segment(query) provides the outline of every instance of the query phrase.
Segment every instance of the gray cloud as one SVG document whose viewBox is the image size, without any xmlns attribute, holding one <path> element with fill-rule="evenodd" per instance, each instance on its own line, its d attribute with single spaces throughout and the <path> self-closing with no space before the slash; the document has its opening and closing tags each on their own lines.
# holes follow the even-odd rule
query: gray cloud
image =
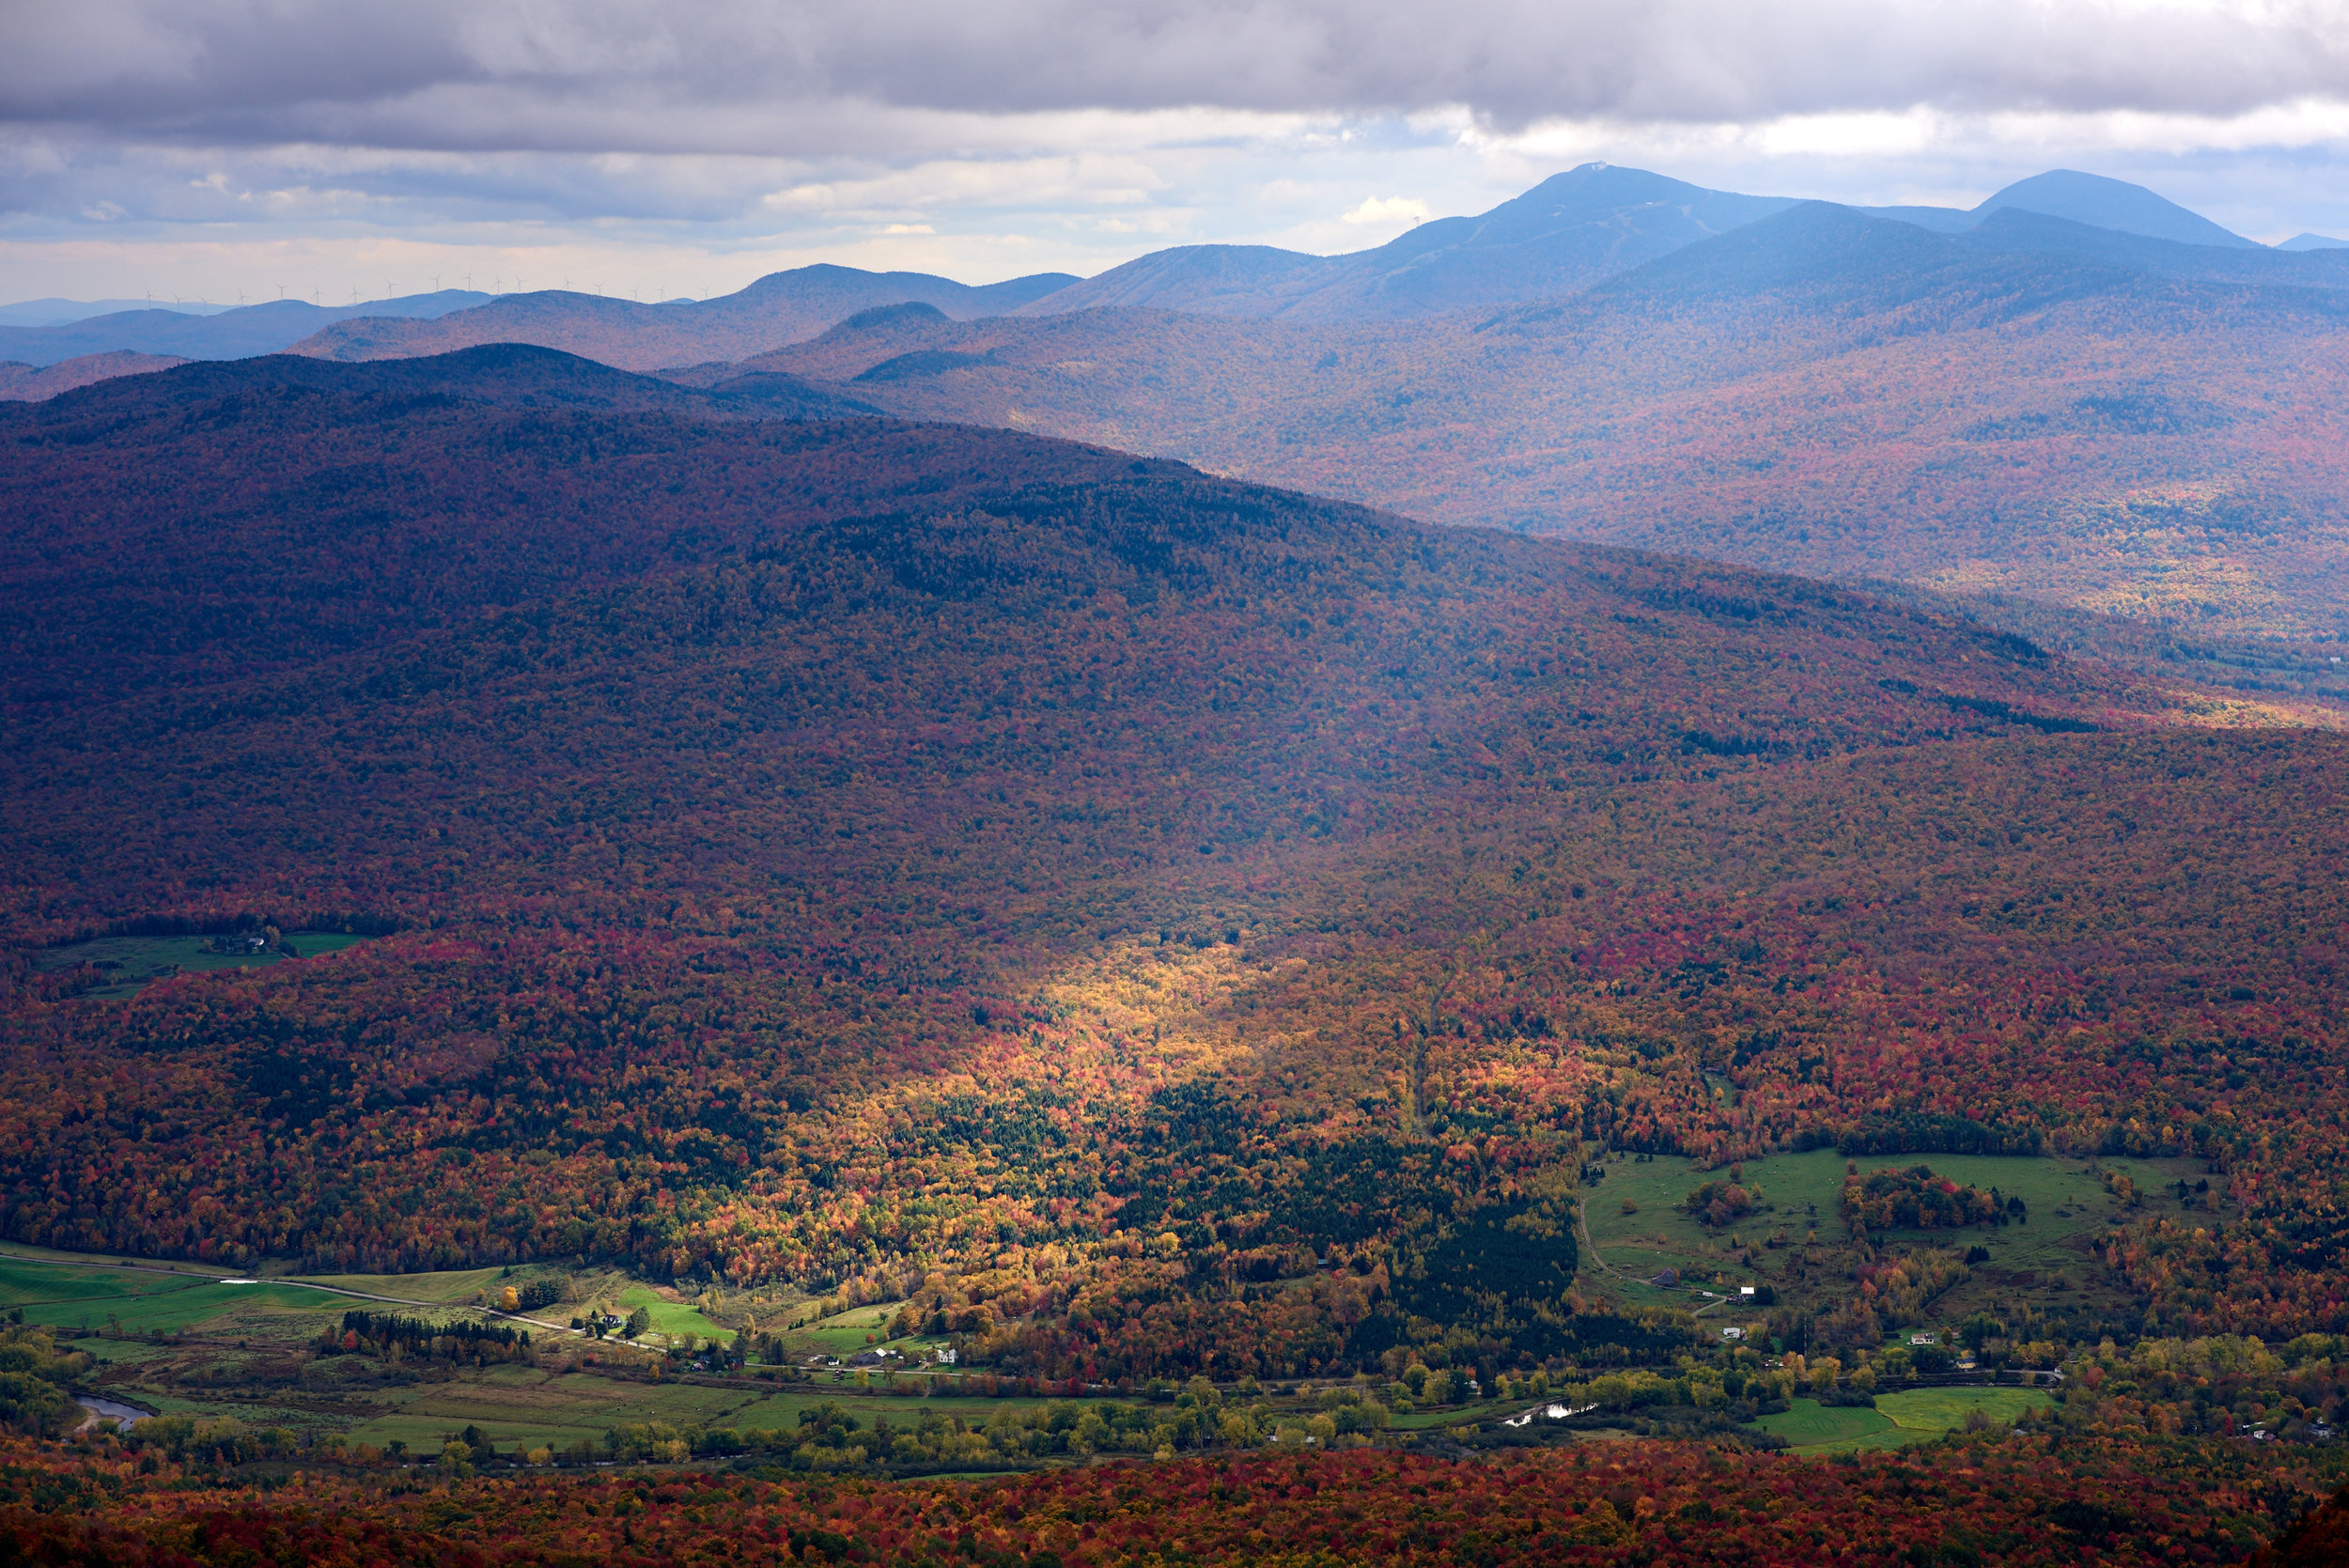
<svg viewBox="0 0 2349 1568">
<path fill-rule="evenodd" d="M 2060 163 L 2141 180 L 2247 233 L 2349 232 L 2349 8 L 2340 0 L 1459 0 L 1409 7 L 1288 0 L 1025 0 L 975 6 L 930 0 L 0 0 L 0 294 L 267 291 L 427 287 L 434 273 L 600 278 L 617 289 L 731 289 L 762 270 L 817 260 L 945 272 L 977 281 L 1052 267 L 1088 272 L 1167 243 L 1227 240 L 1339 251 L 1389 237 L 1341 213 L 1479 211 L 1586 158 L 1636 163 L 1719 187 L 1863 202 L 1971 201 L 2010 179 Z"/>
<path fill-rule="evenodd" d="M 394 7 L 303 0 L 191 4 L 186 0 L 7 0 L 0 68 L 0 121 L 194 144 L 302 143 L 417 149 L 760 153 L 955 139 L 961 121 L 1004 116 L 1201 107 L 1261 112 L 1383 115 L 1460 106 L 1502 128 L 1555 117 L 1709 124 L 1819 112 L 1914 107 L 2231 114 L 2298 99 L 2349 97 L 2349 11 L 2314 0 L 2221 10 L 2019 0 L 1655 0 L 1646 4 L 1475 0 L 1417 7 L 1341 5 L 1334 0 L 1041 0 L 970 7 L 926 0 L 664 4 L 637 0 L 428 0 Z"/>
</svg>

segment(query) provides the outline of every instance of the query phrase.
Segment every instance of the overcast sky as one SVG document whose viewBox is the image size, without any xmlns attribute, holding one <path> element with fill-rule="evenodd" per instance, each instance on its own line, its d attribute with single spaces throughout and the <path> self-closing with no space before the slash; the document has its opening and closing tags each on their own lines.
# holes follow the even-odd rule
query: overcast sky
<svg viewBox="0 0 2349 1568">
<path fill-rule="evenodd" d="M 2057 166 L 2132 179 L 2256 239 L 2349 229 L 2349 0 L 2246 4 L 1865 0 L 1464 0 L 1377 7 L 1309 0 L 706 1 L 0 0 L 0 296 L 377 297 L 450 285 L 595 287 L 648 298 L 731 291 L 763 272 L 817 260 L 937 272 L 975 283 L 1050 269 L 1089 273 L 1164 244 L 1222 240 L 1333 252 L 1383 242 L 1418 218 L 1482 210 L 1566 166 L 1601 158 L 1723 188 L 1872 203 L 1972 203 L 2011 179 Z"/>
</svg>

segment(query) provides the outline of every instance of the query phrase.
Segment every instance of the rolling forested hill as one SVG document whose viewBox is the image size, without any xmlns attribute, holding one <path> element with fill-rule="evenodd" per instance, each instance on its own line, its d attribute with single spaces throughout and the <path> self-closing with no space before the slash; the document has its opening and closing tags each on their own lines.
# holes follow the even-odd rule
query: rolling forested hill
<svg viewBox="0 0 2349 1568">
<path fill-rule="evenodd" d="M 360 318 L 382 320 L 419 321 L 489 303 L 490 295 L 451 288 L 431 293 L 334 306 L 284 299 L 205 313 L 153 307 L 119 310 L 54 324 L 0 323 L 0 361 L 15 361 L 41 367 L 88 356 L 123 353 L 190 359 L 230 358 L 277 352 L 335 322 Z"/>
<path fill-rule="evenodd" d="M 1830 577 L 1897 579 L 1963 595 L 1999 593 L 2224 634 L 2326 640 L 2340 634 L 2344 579 L 2342 379 L 2349 356 L 2349 292 L 2175 275 L 2099 256 L 1989 243 L 2007 214 L 1960 237 L 1811 205 L 1687 247 L 1569 299 L 1418 322 L 1336 328 L 1125 310 L 957 324 L 908 308 L 870 314 L 752 364 L 846 385 L 889 411 L 1091 440 L 1193 461 L 1216 472 L 1384 505 L 1423 520 L 1579 536 Z M 2224 250 L 2229 264 L 2314 259 Z"/>
<path fill-rule="evenodd" d="M 2341 739 L 2322 711 L 2255 706 L 2050 655 L 2027 640 L 1812 581 L 1403 518 L 1020 433 L 867 419 L 785 422 L 546 353 L 391 366 L 272 361 L 166 370 L 0 414 L 8 510 L 0 908 L 8 934 L 0 1230 L 53 1246 L 393 1269 L 589 1254 L 660 1275 L 779 1281 L 936 1314 L 987 1364 L 1050 1377 L 1342 1371 L 1420 1343 L 1489 1372 L 1554 1356 L 1669 1357 L 1688 1327 L 1606 1303 L 1575 1229 L 1586 1157 L 1610 1147 L 1729 1163 L 1798 1150 L 2118 1153 L 2223 1168 L 2231 1205 L 2196 1231 L 2133 1211 L 2096 1241 L 2097 1307 L 2176 1331 L 2293 1334 L 2340 1318 Z M 334 955 L 163 979 L 124 1002 L 80 1000 L 103 975 L 40 964 L 43 945 L 87 935 L 242 928 L 388 931 Z M 1784 1289 L 1815 1296 L 1821 1344 L 1865 1332 L 1843 1281 L 1789 1267 Z"/>
<path fill-rule="evenodd" d="M 526 344 L 575 353 L 632 371 L 697 361 L 739 360 L 814 334 L 861 310 L 893 303 L 920 303 L 957 319 L 998 315 L 1073 284 L 1072 275 L 1048 272 L 977 287 L 926 273 L 879 273 L 824 263 L 770 274 L 731 294 L 710 299 L 648 303 L 562 288 L 507 295 L 431 319 L 360 318 L 335 323 L 289 343 L 293 353 L 350 362 L 431 356 L 489 344 Z"/>
</svg>

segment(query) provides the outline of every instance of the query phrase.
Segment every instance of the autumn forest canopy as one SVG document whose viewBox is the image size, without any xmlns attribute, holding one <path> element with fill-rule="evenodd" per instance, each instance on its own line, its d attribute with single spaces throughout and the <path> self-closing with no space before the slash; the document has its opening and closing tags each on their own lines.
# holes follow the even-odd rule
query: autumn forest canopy
<svg viewBox="0 0 2349 1568">
<path fill-rule="evenodd" d="M 451 1492 L 649 1556 L 752 1511 L 801 1559 L 1139 1561 L 1153 1509 L 1210 1557 L 1324 1550 L 1365 1529 L 1387 1555 L 1615 1559 L 1735 1538 L 1765 1561 L 1816 1543 L 1807 1520 L 1896 1516 L 1915 1560 L 2066 1560 L 2088 1541 L 2151 1562 L 2174 1540 L 2228 1560 L 2278 1534 L 2340 1478 L 2310 1455 L 2349 1386 L 2349 1023 L 2341 1013 L 2349 738 L 2334 707 L 2082 659 L 1945 603 L 1607 545 L 1442 524 L 1035 434 L 880 416 L 813 359 L 685 385 L 514 346 L 365 365 L 272 356 L 109 381 L 0 414 L 0 1237 L 18 1248 L 314 1277 L 618 1270 L 681 1298 L 756 1301 L 730 1343 L 786 1374 L 781 1325 L 868 1310 L 872 1343 L 922 1337 L 994 1391 L 1072 1402 L 1026 1424 L 814 1417 L 753 1442 L 709 1422 L 611 1438 L 602 1456 L 687 1470 L 660 1483 L 493 1479 L 495 1445 L 448 1458 Z M 279 1468 L 302 1445 L 191 1435 L 23 1452 L 0 1486 L 23 1550 L 224 1553 L 251 1539 L 472 1540 L 351 1469 L 341 1502 L 298 1518 L 257 1492 L 195 1513 L 165 1483 Z M 529 1337 L 365 1307 L 299 1351 L 311 1387 L 437 1364 L 517 1376 L 605 1331 L 583 1306 L 548 1307 Z M 1878 1393 L 1952 1388 L 1967 1374 L 2032 1389 L 1994 1432 L 1940 1421 L 1968 1466 L 1869 1452 L 1814 1487 L 1772 1420 L 1877 1419 Z M 1546 1501 L 1504 1525 L 1486 1516 L 1511 1470 L 1385 1450 L 1412 1411 L 1554 1397 L 1556 1436 L 1607 1423 L 1684 1440 L 1517 1457 Z M 1123 1450 L 1186 1456 L 1156 1472 L 1075 1468 L 991 1492 L 891 1490 L 876 1473 L 983 1458 L 1061 1465 Z M 107 942 L 179 941 L 190 957 L 132 986 L 93 955 Z M 97 1374 L 45 1337 L 13 1375 L 62 1388 Z M 1426 1430 L 1456 1458 L 1504 1430 L 1465 1415 Z M 2253 1452 L 2252 1428 L 2299 1443 L 2287 1473 Z M 1247 1403 L 1271 1389 L 1327 1403 L 1291 1419 Z"/>
</svg>

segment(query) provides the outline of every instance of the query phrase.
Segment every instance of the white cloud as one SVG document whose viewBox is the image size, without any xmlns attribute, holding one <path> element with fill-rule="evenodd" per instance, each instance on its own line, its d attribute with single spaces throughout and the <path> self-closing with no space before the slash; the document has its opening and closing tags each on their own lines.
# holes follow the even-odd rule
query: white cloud
<svg viewBox="0 0 2349 1568">
<path fill-rule="evenodd" d="M 1430 215 L 1426 204 L 1415 198 L 1374 198 L 1367 199 L 1342 214 L 1341 221 L 1349 224 L 1385 226 L 1423 221 Z"/>
</svg>

